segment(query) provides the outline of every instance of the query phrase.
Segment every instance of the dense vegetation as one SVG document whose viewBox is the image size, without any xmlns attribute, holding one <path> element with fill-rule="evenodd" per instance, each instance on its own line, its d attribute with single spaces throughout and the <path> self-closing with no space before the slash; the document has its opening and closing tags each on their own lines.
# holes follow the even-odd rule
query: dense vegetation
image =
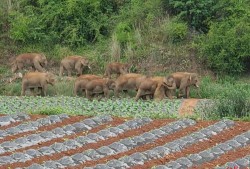
<svg viewBox="0 0 250 169">
<path fill-rule="evenodd" d="M 160 72 L 149 70 L 156 74 L 164 74 L 175 71 L 194 71 L 196 67 L 192 65 L 194 60 L 203 67 L 208 68 L 220 75 L 216 83 L 206 76 L 202 80 L 201 97 L 205 98 L 222 100 L 218 105 L 218 118 L 229 116 L 241 117 L 250 112 L 249 99 L 250 93 L 249 80 L 241 82 L 234 76 L 249 71 L 250 61 L 250 0 L 199 0 L 198 4 L 196 0 L 1 0 L 0 5 L 0 59 L 7 61 L 9 57 L 25 52 L 44 52 L 51 62 L 58 63 L 61 58 L 72 54 L 87 55 L 94 63 L 94 73 L 102 73 L 107 62 L 114 61 L 127 61 L 137 66 L 137 70 L 148 71 L 148 66 L 159 68 Z M 0 93 L 6 95 L 20 95 L 20 82 L 6 86 L 0 85 Z M 50 90 L 51 95 L 66 95 L 71 96 L 72 86 L 59 82 L 55 90 Z M 0 71 L 1 76 L 9 76 L 9 65 L 0 64 Z M 226 74 L 231 75 L 223 78 L 220 76 Z"/>
<path fill-rule="evenodd" d="M 90 0 L 2 0 L 0 8 L 0 33 L 6 36 L 0 36 L 10 39 L 18 47 L 16 53 L 35 50 L 43 51 L 53 58 L 58 59 L 72 53 L 88 53 L 95 60 L 105 59 L 101 64 L 108 60 L 132 60 L 140 59 L 153 50 L 148 48 L 153 44 L 164 46 L 194 44 L 194 46 L 190 45 L 186 48 L 195 47 L 200 53 L 196 55 L 217 73 L 240 73 L 245 71 L 250 58 L 250 12 L 249 10 L 250 2 L 246 0 L 202 0 L 198 3 L 194 0 Z M 93 52 L 93 49 L 98 49 L 98 51 Z M 101 54 L 106 53 L 101 56 L 96 56 Z"/>
</svg>

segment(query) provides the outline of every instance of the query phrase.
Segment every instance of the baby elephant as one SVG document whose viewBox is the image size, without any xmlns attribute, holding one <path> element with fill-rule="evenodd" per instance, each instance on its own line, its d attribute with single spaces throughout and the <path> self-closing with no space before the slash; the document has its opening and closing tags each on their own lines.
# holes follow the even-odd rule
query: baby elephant
<svg viewBox="0 0 250 169">
<path fill-rule="evenodd" d="M 27 89 L 30 89 L 34 96 L 34 89 L 37 88 L 40 90 L 41 90 L 41 94 L 42 96 L 46 96 L 47 92 L 47 88 L 48 84 L 51 84 L 53 86 L 55 82 L 55 78 L 53 74 L 52 73 L 36 72 L 30 72 L 26 74 L 25 74 L 22 80 L 22 90 L 21 95 L 24 96 Z"/>
<path fill-rule="evenodd" d="M 97 79 L 101 79 L 102 77 L 96 75 L 88 74 L 84 74 L 86 75 L 82 75 L 76 78 L 78 79 L 75 80 L 74 87 L 74 92 L 75 96 L 77 96 L 79 92 L 83 92 L 84 96 L 85 95 L 85 91 L 87 83 L 93 80 Z"/>
<path fill-rule="evenodd" d="M 107 98 L 109 98 L 109 90 L 113 90 L 115 87 L 115 81 L 112 80 L 107 78 L 103 78 L 101 79 L 97 79 L 91 80 L 91 81 L 87 83 L 86 88 L 86 97 L 89 99 L 91 99 L 91 96 L 94 94 L 100 94 L 104 93 L 104 96 Z"/>
<path fill-rule="evenodd" d="M 82 75 L 83 68 L 87 66 L 90 70 L 91 69 L 89 60 L 83 57 L 79 56 L 69 56 L 63 59 L 62 60 L 60 66 L 60 71 L 59 76 L 62 76 L 64 71 L 64 69 L 66 69 L 68 74 L 68 76 L 72 76 L 71 75 L 73 69 L 76 70 L 78 75 Z"/>
<path fill-rule="evenodd" d="M 12 73 L 14 73 L 18 70 L 22 70 L 25 67 L 33 67 L 31 68 L 40 72 L 45 72 L 44 66 L 45 68 L 47 65 L 47 60 L 44 54 L 38 53 L 25 53 L 17 56 L 13 62 L 11 63 L 12 67 Z"/>
<path fill-rule="evenodd" d="M 124 74 L 129 72 L 130 65 L 126 63 L 112 62 L 114 63 L 109 63 L 106 67 L 105 74 L 103 75 L 109 78 L 111 78 L 112 73 L 113 74 L 116 74 L 116 76 L 117 74 L 116 79 L 119 75 Z"/>
</svg>

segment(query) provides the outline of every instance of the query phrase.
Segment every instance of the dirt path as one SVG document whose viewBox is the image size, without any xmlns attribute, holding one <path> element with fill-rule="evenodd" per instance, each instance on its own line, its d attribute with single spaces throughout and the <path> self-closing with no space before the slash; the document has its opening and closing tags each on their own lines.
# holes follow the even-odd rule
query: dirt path
<svg viewBox="0 0 250 169">
<path fill-rule="evenodd" d="M 199 100 L 200 99 L 185 99 L 181 106 L 179 110 L 179 115 L 182 116 L 189 116 L 193 114 L 194 113 L 194 109 L 197 104 Z"/>
</svg>

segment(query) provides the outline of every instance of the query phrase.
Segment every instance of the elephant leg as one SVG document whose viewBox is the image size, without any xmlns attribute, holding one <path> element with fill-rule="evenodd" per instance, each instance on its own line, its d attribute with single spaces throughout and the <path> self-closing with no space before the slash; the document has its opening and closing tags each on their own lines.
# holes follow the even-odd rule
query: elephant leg
<svg viewBox="0 0 250 169">
<path fill-rule="evenodd" d="M 67 70 L 68 76 L 71 76 L 71 69 L 70 65 L 64 65 L 64 68 Z"/>
<path fill-rule="evenodd" d="M 166 93 L 167 97 L 172 100 L 173 99 L 172 94 L 172 90 L 167 90 Z"/>
<path fill-rule="evenodd" d="M 63 74 L 64 70 L 64 66 L 62 65 L 60 65 L 60 69 L 59 76 L 61 77 Z"/>
<path fill-rule="evenodd" d="M 42 96 L 46 96 L 47 94 L 47 85 L 44 85 L 42 88 L 42 94 L 41 92 Z"/>
<path fill-rule="evenodd" d="M 88 90 L 86 90 L 86 98 L 90 100 L 91 100 L 91 98 L 92 92 L 91 92 Z"/>
<path fill-rule="evenodd" d="M 82 75 L 83 69 L 83 67 L 81 67 L 80 69 L 79 67 L 78 74 L 79 76 Z"/>
<path fill-rule="evenodd" d="M 115 97 L 119 97 L 119 93 L 120 91 L 119 87 L 115 87 L 114 92 Z"/>
<path fill-rule="evenodd" d="M 34 89 L 36 88 L 30 88 L 30 91 L 33 96 L 35 96 L 35 92 Z"/>
<path fill-rule="evenodd" d="M 104 91 L 104 96 L 107 98 L 109 98 L 109 91 L 106 87 L 103 91 Z"/>
<path fill-rule="evenodd" d="M 186 88 L 186 98 L 190 98 L 190 87 L 188 85 Z"/>
<path fill-rule="evenodd" d="M 72 70 L 68 69 L 67 68 L 68 76 L 71 76 L 71 71 Z"/>
<path fill-rule="evenodd" d="M 25 88 L 26 84 L 22 84 L 22 89 L 21 96 L 24 96 L 25 95 L 26 87 Z"/>
<path fill-rule="evenodd" d="M 142 90 L 140 88 L 137 92 L 135 99 L 135 101 L 137 101 L 141 98 Z"/>
</svg>

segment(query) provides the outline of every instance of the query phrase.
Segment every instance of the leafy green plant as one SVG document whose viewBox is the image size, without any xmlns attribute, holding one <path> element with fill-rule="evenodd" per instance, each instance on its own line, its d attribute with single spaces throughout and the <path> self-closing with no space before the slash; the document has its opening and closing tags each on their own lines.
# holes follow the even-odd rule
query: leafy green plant
<svg viewBox="0 0 250 169">
<path fill-rule="evenodd" d="M 71 111 L 61 107 L 51 107 L 49 108 L 42 108 L 38 110 L 32 111 L 34 110 L 26 110 L 30 113 L 33 114 L 48 115 L 53 115 L 60 114 L 64 113 L 71 114 Z"/>
</svg>

